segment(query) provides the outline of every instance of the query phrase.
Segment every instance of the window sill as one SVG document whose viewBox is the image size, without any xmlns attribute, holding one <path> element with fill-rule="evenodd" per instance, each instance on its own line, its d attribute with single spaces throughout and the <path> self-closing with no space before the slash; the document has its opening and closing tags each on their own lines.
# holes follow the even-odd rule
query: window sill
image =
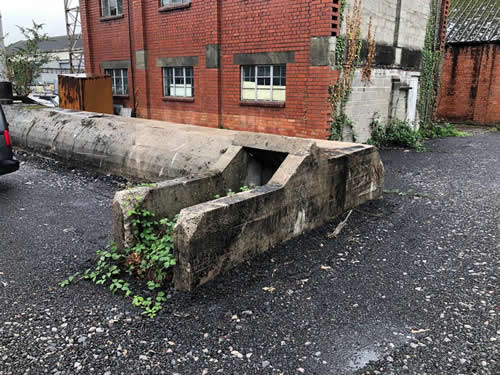
<svg viewBox="0 0 500 375">
<path fill-rule="evenodd" d="M 194 101 L 194 97 L 177 97 L 169 96 L 167 97 L 162 97 L 162 100 L 168 102 L 178 102 L 193 103 Z"/>
<path fill-rule="evenodd" d="M 113 98 L 124 99 L 130 98 L 129 97 L 129 96 L 127 93 L 126 95 L 120 94 L 113 94 Z"/>
<path fill-rule="evenodd" d="M 118 15 L 112 16 L 101 17 L 100 20 L 102 22 L 110 21 L 120 19 L 121 19 L 125 16 L 122 14 Z"/>
<path fill-rule="evenodd" d="M 264 101 L 244 100 L 240 100 L 240 106 L 250 106 L 259 107 L 280 108 L 284 108 L 285 106 L 285 102 L 269 101 Z"/>
<path fill-rule="evenodd" d="M 158 10 L 160 13 L 167 12 L 175 10 L 188 8 L 191 6 L 191 2 L 182 4 L 174 5 L 169 5 L 161 7 Z"/>
</svg>

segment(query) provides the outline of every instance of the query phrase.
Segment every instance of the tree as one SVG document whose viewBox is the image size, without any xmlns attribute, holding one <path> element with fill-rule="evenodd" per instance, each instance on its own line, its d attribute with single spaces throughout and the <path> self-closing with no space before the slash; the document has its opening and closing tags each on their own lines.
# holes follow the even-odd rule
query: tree
<svg viewBox="0 0 500 375">
<path fill-rule="evenodd" d="M 42 32 L 43 24 L 38 24 L 33 20 L 33 27 L 23 27 L 17 26 L 25 37 L 25 42 L 21 47 L 7 48 L 2 57 L 5 61 L 8 80 L 12 82 L 15 92 L 21 96 L 28 96 L 31 91 L 31 87 L 42 72 L 42 66 L 49 62 L 52 56 L 39 50 L 39 45 L 41 42 L 50 40 L 47 34 Z"/>
</svg>

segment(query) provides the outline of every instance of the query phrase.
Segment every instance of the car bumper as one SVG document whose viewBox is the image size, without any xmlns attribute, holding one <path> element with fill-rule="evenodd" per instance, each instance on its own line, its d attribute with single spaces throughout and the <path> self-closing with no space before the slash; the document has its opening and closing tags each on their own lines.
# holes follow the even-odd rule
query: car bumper
<svg viewBox="0 0 500 375">
<path fill-rule="evenodd" d="M 18 170 L 19 168 L 19 161 L 15 160 L 0 160 L 0 175 L 2 175 L 14 172 Z"/>
</svg>

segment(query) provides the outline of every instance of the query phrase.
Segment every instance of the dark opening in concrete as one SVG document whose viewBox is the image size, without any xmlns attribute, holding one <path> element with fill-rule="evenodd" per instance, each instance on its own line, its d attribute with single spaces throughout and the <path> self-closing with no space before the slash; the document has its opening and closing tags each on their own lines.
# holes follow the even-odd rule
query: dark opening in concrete
<svg viewBox="0 0 500 375">
<path fill-rule="evenodd" d="M 248 154 L 247 173 L 245 183 L 246 186 L 261 186 L 267 184 L 279 168 L 288 155 L 287 153 L 277 152 L 244 147 L 244 151 Z"/>
</svg>

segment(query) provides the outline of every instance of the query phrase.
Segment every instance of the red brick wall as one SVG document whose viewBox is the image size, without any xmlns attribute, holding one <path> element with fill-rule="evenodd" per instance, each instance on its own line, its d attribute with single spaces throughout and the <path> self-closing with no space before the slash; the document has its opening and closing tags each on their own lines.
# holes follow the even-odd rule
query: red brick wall
<svg viewBox="0 0 500 375">
<path fill-rule="evenodd" d="M 131 92 L 128 100 L 120 99 L 114 100 L 130 107 L 136 99 L 137 116 L 205 126 L 307 137 L 326 138 L 328 134 L 328 84 L 337 80 L 337 73 L 328 67 L 311 66 L 310 59 L 311 37 L 330 36 L 339 30 L 332 19 L 339 0 L 311 0 L 307 1 L 285 0 L 193 0 L 189 8 L 159 13 L 159 0 L 130 0 L 132 35 L 132 65 L 134 69 L 135 94 L 132 90 L 132 76 L 129 68 L 129 87 Z M 240 66 L 233 64 L 233 54 L 279 51 L 295 51 L 295 62 L 287 64 L 287 80 L 286 103 L 284 108 L 251 107 L 240 105 Z M 101 61 L 130 59 L 129 30 L 127 0 L 123 1 L 124 18 L 106 21 L 100 21 L 100 0 L 80 0 L 82 12 L 83 37 L 87 72 L 95 74 L 103 73 L 99 65 Z M 157 57 L 198 56 L 199 63 L 194 68 L 195 102 L 176 102 L 163 100 L 161 69 L 155 65 Z M 218 70 L 205 68 L 205 47 L 209 44 L 219 44 L 221 48 L 221 65 Z M 135 52 L 147 49 L 147 70 L 136 69 Z"/>
<path fill-rule="evenodd" d="M 492 124 L 500 121 L 500 44 L 482 44 L 470 46 L 447 46 L 445 53 L 438 102 L 437 117 L 449 121 L 466 121 L 481 124 Z"/>
</svg>

